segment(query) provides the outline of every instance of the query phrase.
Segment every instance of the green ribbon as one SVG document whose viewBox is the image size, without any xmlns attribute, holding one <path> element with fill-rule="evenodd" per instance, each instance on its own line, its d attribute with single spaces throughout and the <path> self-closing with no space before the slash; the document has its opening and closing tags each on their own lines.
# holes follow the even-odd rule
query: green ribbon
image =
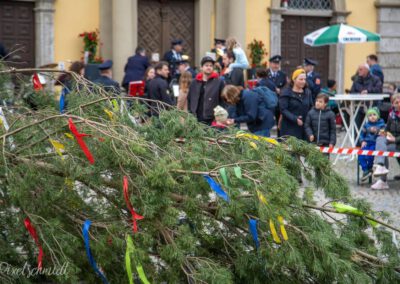
<svg viewBox="0 0 400 284">
<path fill-rule="evenodd" d="M 225 186 L 225 187 L 229 188 L 229 182 L 226 168 L 224 167 L 222 168 L 220 168 L 219 171 L 221 177 Z"/>
<path fill-rule="evenodd" d="M 234 167 L 234 171 L 235 175 L 240 182 L 245 186 L 248 186 L 252 183 L 249 180 L 242 178 L 242 174 L 241 169 L 240 167 Z"/>
<path fill-rule="evenodd" d="M 365 213 L 358 209 L 349 205 L 344 204 L 342 203 L 332 202 L 332 207 L 339 213 L 350 213 L 357 216 L 372 217 L 369 215 L 365 215 Z M 377 222 L 367 219 L 367 222 L 374 227 L 378 226 L 377 225 Z"/>
<path fill-rule="evenodd" d="M 134 284 L 133 279 L 131 265 L 131 260 L 130 255 L 134 253 L 135 252 L 135 248 L 132 239 L 130 235 L 127 235 L 126 239 L 127 247 L 125 257 L 126 268 L 130 284 Z M 142 266 L 139 262 L 136 266 L 136 269 L 140 279 L 143 284 L 150 284 L 150 283 L 146 277 Z"/>
</svg>

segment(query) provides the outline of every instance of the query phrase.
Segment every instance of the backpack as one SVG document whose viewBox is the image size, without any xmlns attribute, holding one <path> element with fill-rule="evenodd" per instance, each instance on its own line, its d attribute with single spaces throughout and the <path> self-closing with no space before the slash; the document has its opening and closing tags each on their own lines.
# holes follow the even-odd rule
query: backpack
<svg viewBox="0 0 400 284">
<path fill-rule="evenodd" d="M 258 94 L 261 103 L 262 102 L 263 102 L 266 108 L 274 112 L 278 104 L 278 97 L 275 92 L 272 91 L 268 88 L 264 86 L 261 86 L 254 88 L 251 90 Z"/>
</svg>

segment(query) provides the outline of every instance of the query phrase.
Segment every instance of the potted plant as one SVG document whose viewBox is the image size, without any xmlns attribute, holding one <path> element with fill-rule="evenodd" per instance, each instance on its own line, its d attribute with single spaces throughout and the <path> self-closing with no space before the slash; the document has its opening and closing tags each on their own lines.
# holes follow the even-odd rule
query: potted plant
<svg viewBox="0 0 400 284">
<path fill-rule="evenodd" d="M 87 79 L 92 81 L 98 78 L 99 76 L 98 64 L 102 63 L 103 59 L 99 56 L 97 56 L 98 48 L 100 44 L 99 31 L 95 29 L 95 31 L 86 32 L 86 31 L 78 35 L 83 39 L 84 46 L 83 53 L 83 60 L 86 66 L 85 71 L 85 76 Z"/>
<path fill-rule="evenodd" d="M 248 78 L 254 78 L 255 76 L 255 69 L 259 67 L 266 67 L 267 63 L 263 61 L 264 57 L 269 54 L 266 50 L 264 43 L 260 40 L 258 40 L 254 39 L 249 45 L 248 43 L 248 47 L 250 50 L 251 68 L 249 71 Z"/>
</svg>

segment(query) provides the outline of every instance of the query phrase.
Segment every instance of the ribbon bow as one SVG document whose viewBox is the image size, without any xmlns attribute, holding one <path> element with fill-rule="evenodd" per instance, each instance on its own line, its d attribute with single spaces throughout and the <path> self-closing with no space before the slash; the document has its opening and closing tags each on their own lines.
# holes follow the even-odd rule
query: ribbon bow
<svg viewBox="0 0 400 284">
<path fill-rule="evenodd" d="M 84 153 L 90 163 L 90 164 L 94 164 L 94 159 L 86 144 L 83 139 L 83 137 L 90 136 L 90 135 L 82 133 L 79 133 L 75 125 L 72 120 L 72 118 L 69 118 L 69 128 L 75 137 L 80 147 Z"/>
<path fill-rule="evenodd" d="M 136 213 L 129 199 L 128 186 L 128 178 L 125 176 L 124 175 L 123 182 L 123 186 L 124 196 L 126 203 L 127 206 L 132 216 L 133 229 L 133 233 L 136 233 L 137 231 L 137 220 L 142 220 L 144 217 Z"/>
</svg>

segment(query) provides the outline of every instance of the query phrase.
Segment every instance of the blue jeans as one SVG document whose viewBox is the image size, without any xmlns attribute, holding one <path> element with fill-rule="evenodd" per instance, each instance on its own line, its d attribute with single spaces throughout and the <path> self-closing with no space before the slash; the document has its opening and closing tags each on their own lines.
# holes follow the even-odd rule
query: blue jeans
<svg viewBox="0 0 400 284">
<path fill-rule="evenodd" d="M 259 136 L 270 137 L 270 129 L 263 129 L 265 130 L 260 130 L 253 133 L 254 134 Z"/>
<path fill-rule="evenodd" d="M 361 155 L 359 156 L 358 157 L 358 161 L 363 171 L 371 170 L 373 166 L 374 162 L 374 156 L 369 156 Z M 372 142 L 368 142 L 366 146 L 361 148 L 361 150 L 375 150 L 376 143 Z"/>
</svg>

